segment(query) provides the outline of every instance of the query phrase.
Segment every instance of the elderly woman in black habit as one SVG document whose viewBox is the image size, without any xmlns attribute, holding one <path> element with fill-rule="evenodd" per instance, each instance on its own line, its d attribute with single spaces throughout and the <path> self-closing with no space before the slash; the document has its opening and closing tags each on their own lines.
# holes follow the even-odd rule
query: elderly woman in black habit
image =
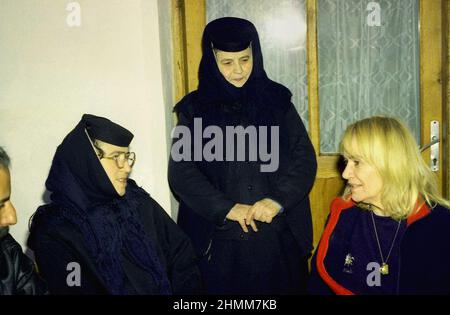
<svg viewBox="0 0 450 315">
<path fill-rule="evenodd" d="M 51 192 L 51 203 L 38 208 L 32 219 L 28 244 L 34 252 L 39 270 L 48 283 L 51 294 L 190 294 L 199 292 L 201 282 L 194 251 L 188 238 L 177 226 L 155 200 L 132 180 L 128 178 L 136 158 L 135 154 L 129 151 L 129 145 L 133 137 L 131 132 L 105 118 L 85 114 L 75 128 L 65 138 L 56 151 L 45 187 Z"/>
<path fill-rule="evenodd" d="M 307 272 L 307 262 L 312 246 L 312 232 L 311 215 L 308 194 L 313 184 L 317 168 L 314 150 L 301 119 L 290 100 L 292 95 L 286 87 L 270 80 L 265 73 L 258 34 L 253 24 L 245 19 L 228 17 L 212 21 L 205 28 L 202 41 L 203 56 L 200 64 L 198 89 L 184 97 L 175 107 L 179 122 L 174 134 L 174 140 L 169 168 L 169 182 L 174 193 L 180 202 L 178 223 L 191 238 L 201 261 L 200 266 L 208 292 L 214 294 L 296 294 L 305 292 Z M 222 151 L 216 147 L 213 160 L 209 157 L 198 158 L 199 149 L 194 145 L 190 152 L 178 142 L 195 144 L 202 135 L 195 134 L 201 122 L 206 135 L 206 128 L 215 131 L 217 146 L 231 143 L 227 133 L 231 127 L 246 128 L 248 140 L 244 145 L 226 145 Z M 268 167 L 267 158 L 261 155 L 262 151 L 271 153 L 275 167 Z M 177 136 L 183 131 L 189 130 L 189 141 Z M 210 143 L 203 138 L 204 154 Z M 252 128 L 256 130 L 258 141 L 252 138 Z M 260 154 L 255 158 L 256 146 Z M 266 132 L 261 132 L 263 126 L 267 127 Z M 244 159 L 235 156 L 245 155 Z"/>
</svg>

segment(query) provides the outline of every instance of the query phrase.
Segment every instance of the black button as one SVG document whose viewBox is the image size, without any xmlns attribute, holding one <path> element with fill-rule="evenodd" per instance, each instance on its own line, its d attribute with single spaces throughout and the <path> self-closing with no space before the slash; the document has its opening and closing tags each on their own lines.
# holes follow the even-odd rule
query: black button
<svg viewBox="0 0 450 315">
<path fill-rule="evenodd" d="M 240 238 L 244 238 L 244 234 L 242 232 L 240 235 Z"/>
<path fill-rule="evenodd" d="M 253 190 L 253 186 L 252 185 L 248 185 L 248 187 L 247 187 L 249 191 Z"/>
</svg>

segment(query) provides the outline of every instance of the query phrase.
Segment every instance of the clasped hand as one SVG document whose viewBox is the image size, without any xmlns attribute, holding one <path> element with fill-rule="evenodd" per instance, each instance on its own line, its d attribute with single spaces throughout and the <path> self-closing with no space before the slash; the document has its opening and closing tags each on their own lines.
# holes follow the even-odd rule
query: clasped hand
<svg viewBox="0 0 450 315">
<path fill-rule="evenodd" d="M 230 211 L 227 215 L 226 219 L 238 222 L 245 233 L 248 233 L 248 224 L 256 233 L 258 230 L 254 220 L 266 223 L 271 223 L 273 219 L 278 213 L 282 207 L 278 203 L 273 200 L 268 198 L 265 198 L 251 205 L 237 203 Z"/>
</svg>

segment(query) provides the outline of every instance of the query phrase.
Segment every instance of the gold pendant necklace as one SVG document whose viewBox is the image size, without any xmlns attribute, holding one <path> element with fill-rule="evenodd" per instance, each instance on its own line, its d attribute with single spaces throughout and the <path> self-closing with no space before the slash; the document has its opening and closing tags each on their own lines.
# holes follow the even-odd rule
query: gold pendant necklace
<svg viewBox="0 0 450 315">
<path fill-rule="evenodd" d="M 389 265 L 387 263 L 383 262 L 381 267 L 380 268 L 380 273 L 383 275 L 388 275 L 389 273 Z"/>
<path fill-rule="evenodd" d="M 383 275 L 388 275 L 389 273 L 389 267 L 388 263 L 387 263 L 392 251 L 401 224 L 401 220 L 399 220 L 397 228 L 387 256 L 385 261 L 382 251 L 378 235 L 374 218 L 374 215 L 372 209 L 370 209 L 375 234 L 378 247 L 382 262 L 382 264 L 379 271 Z"/>
</svg>

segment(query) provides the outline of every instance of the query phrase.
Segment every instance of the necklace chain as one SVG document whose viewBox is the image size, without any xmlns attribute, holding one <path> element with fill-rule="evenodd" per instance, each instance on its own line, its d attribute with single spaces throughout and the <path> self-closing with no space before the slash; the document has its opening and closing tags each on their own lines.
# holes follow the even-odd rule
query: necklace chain
<svg viewBox="0 0 450 315">
<path fill-rule="evenodd" d="M 388 260 L 390 256 L 395 243 L 395 241 L 397 237 L 401 223 L 401 220 L 399 220 L 397 228 L 393 239 L 391 244 L 390 249 L 386 258 L 386 260 L 384 260 L 384 258 L 381 247 L 379 239 L 375 222 L 374 217 L 373 211 L 370 211 L 371 213 L 372 220 L 376 238 L 377 243 L 379 251 L 382 261 L 383 264 L 387 263 Z"/>
</svg>

